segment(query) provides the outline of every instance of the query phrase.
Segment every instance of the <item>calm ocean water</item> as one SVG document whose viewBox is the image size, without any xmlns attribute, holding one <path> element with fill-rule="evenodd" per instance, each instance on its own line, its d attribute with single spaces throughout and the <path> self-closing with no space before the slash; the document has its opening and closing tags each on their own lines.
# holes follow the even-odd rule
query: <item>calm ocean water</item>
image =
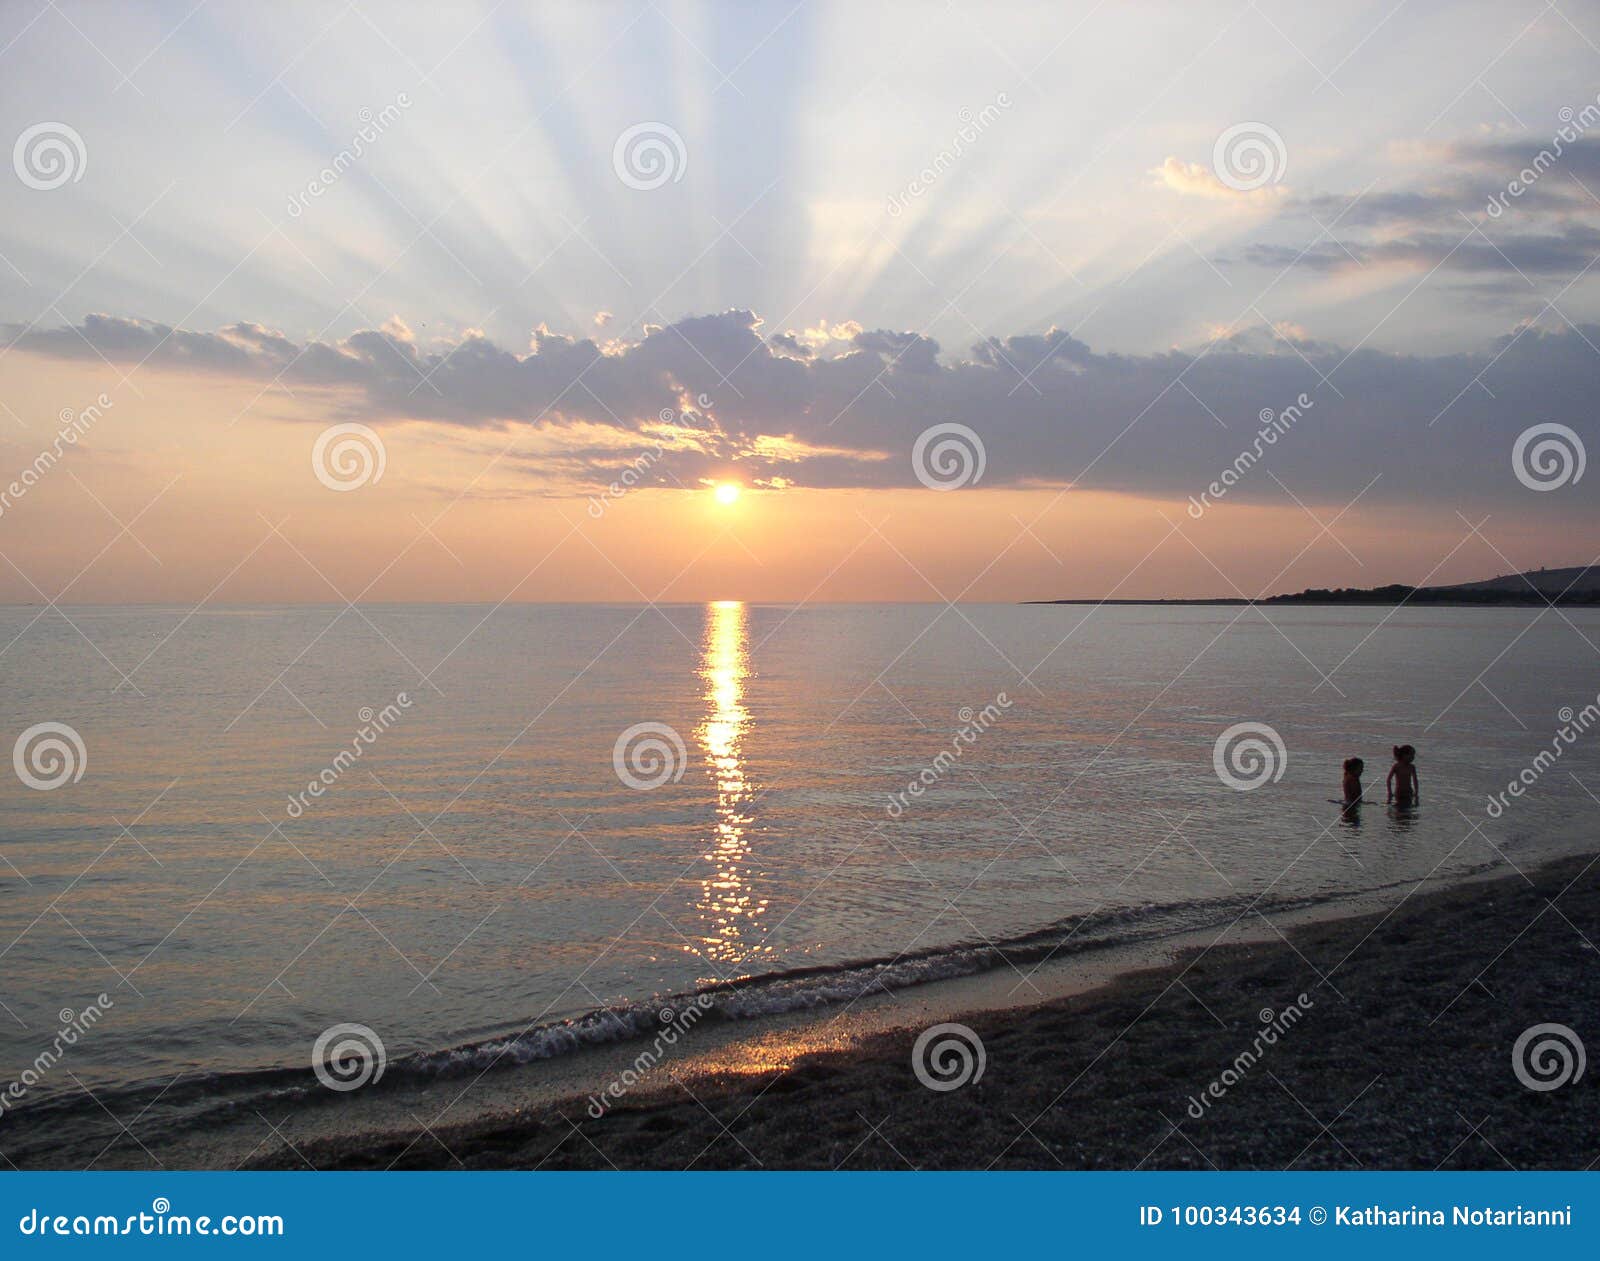
<svg viewBox="0 0 1600 1261">
<path fill-rule="evenodd" d="M 1600 687 L 1600 615 L 1588 611 L 874 606 L 717 606 L 432 606 L 71 609 L 72 622 L 25 607 L 0 610 L 6 741 L 41 723 L 65 723 L 82 742 L 81 777 L 38 790 L 9 769 L 0 788 L 0 946 L 4 953 L 0 1095 L 52 1045 L 64 1019 L 108 995 L 109 1009 L 0 1116 L 0 1151 L 41 1157 L 83 1110 L 125 1114 L 231 1092 L 238 1083 L 300 1088 L 320 1033 L 347 1021 L 377 1032 L 394 1079 L 537 1059 L 639 1028 L 663 998 L 739 981 L 715 998 L 724 1016 L 792 1009 L 996 964 L 1000 945 L 1026 970 L 1045 954 L 1277 908 L 1590 845 L 1600 732 L 1583 736 L 1497 819 L 1484 808 Z M 1218 737 L 1239 723 L 1264 724 L 1265 783 L 1246 791 L 1225 784 L 1213 760 Z M 1381 804 L 1390 744 L 1418 745 L 1422 807 L 1400 815 Z M 1346 818 L 1335 803 L 1342 757 L 1363 755 L 1373 804 Z M 22 767 L 46 782 L 60 767 L 26 759 Z"/>
</svg>

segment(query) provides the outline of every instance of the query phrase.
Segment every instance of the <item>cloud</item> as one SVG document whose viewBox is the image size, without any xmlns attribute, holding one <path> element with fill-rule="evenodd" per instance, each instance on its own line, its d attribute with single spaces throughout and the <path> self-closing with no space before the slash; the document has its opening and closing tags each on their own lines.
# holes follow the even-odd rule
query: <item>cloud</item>
<svg viewBox="0 0 1600 1261">
<path fill-rule="evenodd" d="M 396 341 L 409 344 L 414 343 L 415 339 L 414 333 L 402 318 L 397 315 L 393 315 L 379 326 L 381 331 Z"/>
<path fill-rule="evenodd" d="M 1600 202 L 1589 191 L 1600 178 L 1600 142 L 1569 130 L 1568 136 L 1479 139 L 1441 143 L 1396 143 L 1388 154 L 1401 173 L 1424 172 L 1429 183 L 1419 188 L 1367 189 L 1359 193 L 1294 194 L 1284 198 L 1257 238 L 1219 257 L 1217 262 L 1354 274 L 1366 269 L 1415 270 L 1499 278 L 1520 284 L 1535 276 L 1576 276 L 1600 254 Z M 1208 169 L 1170 159 L 1160 171 L 1166 184 L 1194 195 L 1223 196 L 1227 191 Z M 1290 236 L 1301 222 L 1306 235 Z"/>
<path fill-rule="evenodd" d="M 1446 146 L 1442 155 L 1445 161 L 1506 179 L 1528 172 L 1574 176 L 1587 182 L 1600 179 L 1600 140 L 1584 137 L 1567 140 L 1559 136 L 1530 134 L 1525 139 L 1463 142 Z"/>
<path fill-rule="evenodd" d="M 814 351 L 825 349 L 832 343 L 849 341 L 862 332 L 862 326 L 853 321 L 843 321 L 831 325 L 824 319 L 812 327 L 791 335 L 798 341 Z"/>
<path fill-rule="evenodd" d="M 1413 189 L 1367 190 L 1358 194 L 1321 194 L 1293 197 L 1285 209 L 1304 212 L 1323 224 L 1337 220 L 1339 228 L 1386 230 L 1401 227 L 1453 227 L 1463 223 L 1461 215 L 1482 223 L 1492 201 L 1502 201 L 1501 210 L 1526 216 L 1595 217 L 1600 205 L 1588 192 L 1600 178 L 1600 141 L 1579 136 L 1569 140 L 1529 133 L 1518 139 L 1477 140 L 1434 143 L 1405 142 L 1392 145 L 1389 157 L 1402 173 L 1426 172 L 1427 186 Z M 1520 193 L 1507 195 L 1514 180 L 1524 187 Z"/>
<path fill-rule="evenodd" d="M 1483 199 L 1465 186 L 1446 191 L 1369 191 L 1360 195 L 1320 194 L 1295 198 L 1287 209 L 1304 212 L 1313 221 L 1329 225 L 1331 229 L 1344 232 L 1359 228 L 1383 229 L 1435 223 L 1447 218 L 1460 224 L 1459 214 L 1482 210 Z"/>
<path fill-rule="evenodd" d="M 1476 505 L 1529 499 L 1510 467 L 1515 436 L 1534 421 L 1563 423 L 1600 445 L 1593 401 L 1600 328 L 1519 328 L 1475 352 L 1428 356 L 1340 349 L 1293 325 L 1224 330 L 1208 349 L 1137 355 L 1103 354 L 1061 330 L 988 338 L 958 354 L 915 332 L 859 329 L 818 355 L 792 330 L 763 337 L 755 312 L 737 309 L 682 319 L 609 347 L 541 328 L 521 355 L 473 332 L 455 343 L 425 348 L 403 338 L 398 327 L 357 332 L 339 342 L 297 342 L 251 322 L 202 333 L 135 319 L 93 314 L 76 327 L 0 330 L 17 350 L 62 358 L 123 363 L 326 389 L 331 407 L 377 424 L 423 421 L 473 428 L 529 427 L 529 468 L 576 489 L 604 483 L 646 448 L 662 448 L 653 476 L 669 487 L 725 475 L 814 487 L 918 486 L 910 454 L 920 432 L 937 423 L 958 422 L 978 432 L 986 450 L 985 485 L 1082 486 L 1183 499 L 1202 490 L 1255 441 L 1262 411 L 1278 413 L 1305 394 L 1304 419 L 1271 446 L 1265 465 L 1231 491 L 1230 502 L 1285 499 L 1277 480 L 1308 502 L 1344 503 L 1380 474 L 1364 501 Z"/>
<path fill-rule="evenodd" d="M 1268 205 L 1281 201 L 1289 192 L 1286 186 L 1279 184 L 1268 184 L 1256 189 L 1246 190 L 1236 189 L 1223 182 L 1210 166 L 1184 161 L 1169 155 L 1161 166 L 1150 171 L 1159 184 L 1182 195 L 1257 205 Z"/>
<path fill-rule="evenodd" d="M 1249 244 L 1240 256 L 1249 263 L 1271 268 L 1299 266 L 1322 271 L 1355 271 L 1372 266 L 1401 267 L 1425 271 L 1437 268 L 1466 273 L 1547 274 L 1568 277 L 1585 269 L 1600 252 L 1600 230 L 1576 223 L 1557 233 L 1512 233 L 1494 226 L 1474 232 L 1469 224 L 1461 221 L 1459 232 L 1417 231 L 1401 237 L 1371 242 L 1320 242 L 1308 248 L 1264 243 Z"/>
<path fill-rule="evenodd" d="M 775 335 L 768 339 L 768 345 L 776 353 L 803 360 L 814 358 L 815 351 L 794 333 L 783 333 Z"/>
</svg>

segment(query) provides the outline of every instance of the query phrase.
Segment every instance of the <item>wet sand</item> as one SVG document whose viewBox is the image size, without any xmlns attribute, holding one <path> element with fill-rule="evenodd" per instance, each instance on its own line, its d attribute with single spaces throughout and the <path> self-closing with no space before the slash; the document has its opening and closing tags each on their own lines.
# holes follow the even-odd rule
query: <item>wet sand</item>
<svg viewBox="0 0 1600 1261">
<path fill-rule="evenodd" d="M 1600 862 L 1599 857 L 1565 860 L 1534 871 L 1411 896 L 1392 911 L 1296 927 L 1266 943 L 1190 950 L 1169 966 L 1128 975 L 1096 991 L 1035 1006 L 955 1016 L 982 1039 L 985 1063 L 981 1077 L 951 1091 L 930 1090 L 912 1069 L 918 1027 L 878 1034 L 840 1051 L 788 1056 L 779 1044 L 741 1063 L 666 1062 L 638 1089 L 597 1120 L 583 1098 L 476 1123 L 282 1148 L 257 1160 L 259 1167 L 386 1168 L 904 1169 L 909 1168 L 1585 1168 L 1600 1160 L 1600 1090 L 1591 1071 L 1553 1090 L 1531 1090 L 1513 1069 L 1513 1046 L 1529 1027 L 1558 1022 L 1600 1049 Z M 1561 1076 L 1560 1060 L 1550 1057 L 1544 1077 Z"/>
</svg>

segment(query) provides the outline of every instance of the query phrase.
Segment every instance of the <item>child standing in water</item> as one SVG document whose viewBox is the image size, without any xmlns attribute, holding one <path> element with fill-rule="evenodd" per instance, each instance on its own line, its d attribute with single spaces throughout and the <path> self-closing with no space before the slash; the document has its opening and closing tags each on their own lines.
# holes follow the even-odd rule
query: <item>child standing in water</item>
<svg viewBox="0 0 1600 1261">
<path fill-rule="evenodd" d="M 1393 747 L 1394 763 L 1388 776 L 1388 800 L 1402 806 L 1408 806 L 1420 801 L 1420 788 L 1417 774 L 1414 764 L 1415 748 L 1408 744 Z"/>
<path fill-rule="evenodd" d="M 1344 804 L 1348 806 L 1359 802 L 1362 795 L 1362 788 L 1360 778 L 1364 770 L 1364 762 L 1361 758 L 1353 757 L 1345 760 L 1343 764 L 1343 773 L 1342 788 Z"/>
</svg>

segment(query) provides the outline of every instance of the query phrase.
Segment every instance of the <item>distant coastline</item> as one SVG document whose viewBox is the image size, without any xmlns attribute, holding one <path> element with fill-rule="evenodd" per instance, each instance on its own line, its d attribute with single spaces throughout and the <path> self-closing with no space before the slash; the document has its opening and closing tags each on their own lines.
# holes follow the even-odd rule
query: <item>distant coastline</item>
<svg viewBox="0 0 1600 1261">
<path fill-rule="evenodd" d="M 1420 588 L 1399 583 L 1370 588 L 1314 588 L 1257 599 L 1226 597 L 1179 599 L 1063 599 L 1023 601 L 1030 605 L 1198 606 L 1313 605 L 1397 606 L 1402 604 L 1507 607 L 1573 607 L 1600 606 L 1600 565 L 1534 570 L 1470 583 Z"/>
</svg>

